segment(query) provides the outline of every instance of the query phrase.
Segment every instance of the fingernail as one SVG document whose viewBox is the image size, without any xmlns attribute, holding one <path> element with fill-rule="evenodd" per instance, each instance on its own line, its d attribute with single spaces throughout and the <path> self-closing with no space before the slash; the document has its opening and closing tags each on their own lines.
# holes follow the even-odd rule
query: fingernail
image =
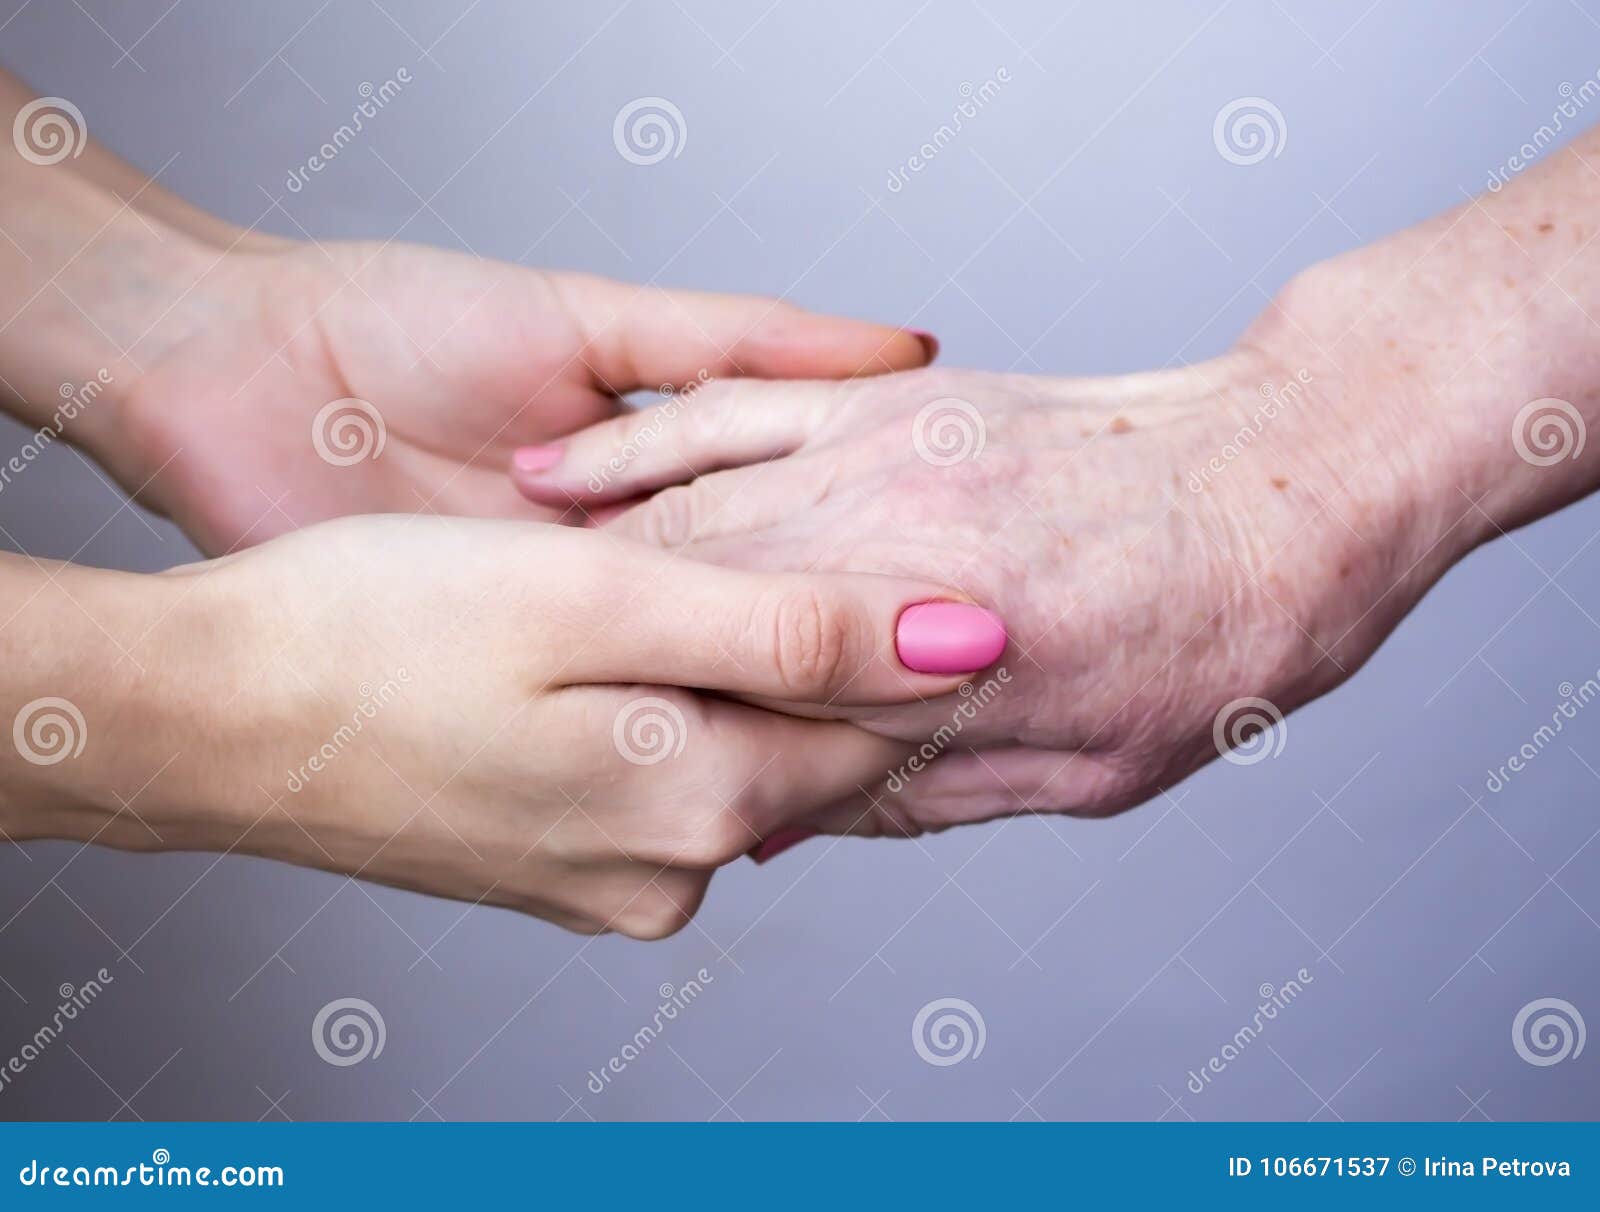
<svg viewBox="0 0 1600 1212">
<path fill-rule="evenodd" d="M 935 601 L 915 604 L 906 608 L 899 617 L 896 630 L 896 650 L 902 664 L 917 672 L 940 675 L 976 672 L 987 667 L 999 657 L 1007 642 L 1006 628 L 999 616 L 988 610 L 966 603 Z"/>
<path fill-rule="evenodd" d="M 560 445 L 534 445 L 521 447 L 514 452 L 512 460 L 514 468 L 521 473 L 535 474 L 547 471 L 560 461 L 563 453 Z"/>
<path fill-rule="evenodd" d="M 780 830 L 763 841 L 749 851 L 750 856 L 757 864 L 764 863 L 796 845 L 818 835 L 820 831 L 810 828 L 793 827 Z"/>
<path fill-rule="evenodd" d="M 911 334 L 922 344 L 927 362 L 931 363 L 935 360 L 940 350 L 940 343 L 934 335 L 924 330 L 911 330 Z"/>
</svg>

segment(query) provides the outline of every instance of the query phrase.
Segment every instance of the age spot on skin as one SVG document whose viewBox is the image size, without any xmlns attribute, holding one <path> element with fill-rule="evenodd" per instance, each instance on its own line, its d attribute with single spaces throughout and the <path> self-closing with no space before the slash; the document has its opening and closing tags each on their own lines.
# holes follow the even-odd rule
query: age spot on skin
<svg viewBox="0 0 1600 1212">
<path fill-rule="evenodd" d="M 1289 480 L 1283 477 L 1277 476 L 1273 476 L 1270 481 L 1273 487 L 1280 491 L 1285 490 L 1289 484 Z"/>
<path fill-rule="evenodd" d="M 1554 224 L 1547 221 L 1540 223 L 1537 227 L 1537 231 L 1541 234 L 1547 234 L 1554 230 Z"/>
<path fill-rule="evenodd" d="M 1125 417 L 1119 415 L 1113 418 L 1109 425 L 1110 432 L 1114 434 L 1125 434 L 1132 431 L 1134 427 Z"/>
</svg>

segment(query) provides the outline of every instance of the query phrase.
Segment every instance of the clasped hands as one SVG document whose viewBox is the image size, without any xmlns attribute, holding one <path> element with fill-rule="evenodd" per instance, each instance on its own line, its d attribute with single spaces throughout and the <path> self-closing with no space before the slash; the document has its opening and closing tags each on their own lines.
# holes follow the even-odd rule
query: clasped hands
<svg viewBox="0 0 1600 1212">
<path fill-rule="evenodd" d="M 1529 473 L 1496 438 L 1508 400 L 1576 391 L 1592 368 L 1519 339 L 1534 327 L 1559 352 L 1585 329 L 1560 301 L 1529 294 L 1524 329 L 1461 316 L 1454 297 L 1500 256 L 1501 231 L 1543 204 L 1526 189 L 1302 273 L 1224 356 L 1181 369 L 1084 379 L 930 369 L 931 339 L 759 299 L 666 291 L 402 245 L 296 243 L 237 232 L 152 189 L 135 221 L 109 199 L 91 157 L 53 172 L 50 204 L 8 219 L 34 250 L 15 271 L 28 302 L 0 337 L 16 412 L 102 364 L 113 387 L 69 431 L 141 502 L 173 518 L 212 559 L 153 577 L 42 565 L 5 580 L 12 695 L 80 710 L 93 741 L 67 760 L 23 758 L 0 791 L 0 822 L 10 837 L 76 837 L 137 849 L 235 849 L 536 914 L 573 929 L 661 937 L 690 919 L 718 865 L 819 832 L 903 836 L 1022 811 L 1109 814 L 1151 798 L 1268 722 L 1348 678 L 1448 567 L 1485 539 L 1588 491 L 1592 462 Z M 1576 175 L 1540 188 L 1585 209 L 1589 184 Z M 1506 387 L 1458 375 L 1468 358 L 1494 362 Z M 635 412 L 620 397 L 663 387 L 667 402 Z M 51 239 L 74 221 L 89 241 Z"/>
<path fill-rule="evenodd" d="M 170 670 L 192 659 L 162 638 L 227 632 L 193 676 L 229 737 L 227 761 L 162 772 L 173 795 L 143 821 L 115 818 L 98 840 L 136 848 L 207 822 L 195 845 L 248 851 L 468 900 L 509 905 L 577 930 L 661 937 L 690 919 L 715 868 L 749 851 L 762 856 L 819 831 L 900 837 L 1023 810 L 1105 813 L 1146 799 L 1213 755 L 1212 715 L 1227 698 L 1263 691 L 1262 669 L 1295 672 L 1269 689 L 1285 705 L 1309 692 L 1323 660 L 1284 597 L 1321 598 L 1301 576 L 1275 596 L 1256 576 L 1290 534 L 1239 525 L 1262 494 L 1309 502 L 1327 488 L 1292 437 L 1195 496 L 1179 482 L 1237 427 L 1263 384 L 1294 384 L 1291 365 L 1250 348 L 1184 372 L 1079 381 L 921 369 L 926 343 L 899 331 L 806 315 L 769 301 L 668 294 L 585 277 L 534 273 L 422 248 L 354 246 L 252 252 L 213 271 L 215 314 L 160 352 L 117 403 L 104 461 L 220 559 L 167 574 L 161 620 L 140 646 Z M 925 602 L 971 603 L 973 633 L 937 634 L 932 656 L 909 654 L 900 628 Z M 341 398 L 369 408 L 346 448 L 321 417 Z M 661 382 L 673 391 L 656 409 L 623 409 L 619 394 Z M 1315 540 L 1362 558 L 1329 516 Z M 187 712 L 174 720 L 170 748 L 182 753 Z"/>
</svg>

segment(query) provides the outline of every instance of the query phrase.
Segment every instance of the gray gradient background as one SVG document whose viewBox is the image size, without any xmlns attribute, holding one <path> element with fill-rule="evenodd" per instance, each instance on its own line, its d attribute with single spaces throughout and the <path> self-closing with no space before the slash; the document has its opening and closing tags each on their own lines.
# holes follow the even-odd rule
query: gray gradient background
<svg viewBox="0 0 1600 1212">
<path fill-rule="evenodd" d="M 0 1057 L 49 1019 L 56 987 L 108 966 L 116 978 L 102 1000 L 0 1097 L 1 1117 L 584 1118 L 1588 1118 L 1600 1113 L 1600 1046 L 1544 1069 L 1517 1058 L 1509 1026 L 1530 999 L 1561 996 L 1600 1023 L 1599 712 L 1582 716 L 1501 795 L 1484 795 L 1484 777 L 1600 664 L 1600 501 L 1589 501 L 1481 552 L 1447 578 L 1350 686 L 1291 717 L 1283 754 L 1252 768 L 1216 763 L 1164 799 L 1108 823 L 1028 818 L 909 843 L 811 844 L 762 869 L 741 861 L 718 877 L 698 923 L 665 944 L 579 939 L 499 910 L 476 910 L 253 860 L 0 845 Z M 1462 201 L 1600 64 L 1600 22 L 1579 3 L 1122 5 L 780 3 L 436 5 L 411 2 L 110 4 L 2 1 L 0 61 L 84 109 L 92 134 L 200 205 L 276 232 L 409 239 L 665 284 L 781 293 L 803 304 L 935 329 L 951 366 L 1111 373 L 1218 353 L 1296 269 Z M 5 543 L 38 555 L 152 570 L 193 557 L 173 528 L 138 513 L 81 457 L 60 447 L 0 496 Z M 382 1057 L 336 1069 L 313 1053 L 309 1025 L 321 1005 L 347 995 L 375 1003 L 388 1025 Z M 1288 123 L 1283 154 L 1251 168 L 1229 165 L 1212 146 L 1212 116 L 1241 94 L 1270 97 Z M 668 96 L 688 123 L 681 157 L 637 168 L 612 148 L 611 119 L 631 98 Z M 909 1030 L 919 1007 L 941 996 L 971 1001 L 987 1024 L 983 1054 L 942 1069 L 918 1059 Z M 349 117 L 362 81 L 382 82 L 404 65 L 416 81 L 302 194 L 285 196 L 284 177 Z M 652 1017 L 657 988 L 704 967 L 715 976 L 703 997 L 598 1097 L 584 1080 Z M 1303 996 L 1198 1097 L 1184 1082 L 1252 1016 L 1258 985 L 1312 972 Z M 891 196 L 887 177 L 1000 65 L 1013 80 L 905 190 Z M 0 455 L 26 436 L 0 424 Z"/>
</svg>

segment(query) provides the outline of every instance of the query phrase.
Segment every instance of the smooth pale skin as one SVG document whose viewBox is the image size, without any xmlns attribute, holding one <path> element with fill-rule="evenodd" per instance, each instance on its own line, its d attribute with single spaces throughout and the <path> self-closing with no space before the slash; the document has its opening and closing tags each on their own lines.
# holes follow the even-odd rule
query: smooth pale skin
<svg viewBox="0 0 1600 1212">
<path fill-rule="evenodd" d="M 603 503 L 674 484 L 611 522 L 611 530 L 699 558 L 747 568 L 882 570 L 947 579 L 1005 616 L 1014 642 L 1002 659 L 1014 681 L 961 735 L 991 748 L 945 755 L 901 792 L 862 797 L 817 819 L 825 828 L 901 834 L 1032 809 L 1106 815 L 1146 800 L 1218 754 L 1212 726 L 1226 703 L 1257 695 L 1286 712 L 1349 678 L 1446 570 L 1481 543 L 1588 494 L 1600 477 L 1600 133 L 1591 132 L 1503 190 L 1298 275 L 1227 355 L 1183 370 L 1083 379 L 929 370 L 844 385 L 732 384 L 712 388 L 597 494 L 585 484 L 640 425 L 635 418 L 613 419 L 567 441 L 553 469 L 517 482 L 534 501 Z M 944 468 L 918 457 L 911 428 L 920 409 L 943 396 L 968 401 L 981 416 L 987 440 L 979 456 Z M 1582 450 L 1542 467 L 1521 457 L 1511 437 L 1521 409 L 1544 396 L 1567 401 L 1589 431 Z M 837 711 L 890 736 L 917 737 L 951 718 L 953 701 L 898 708 Z M 1278 389 L 1305 373 L 1303 399 L 1258 427 L 1263 385 Z M 1189 482 L 1244 429 L 1261 431 L 1195 492 Z M 1538 455 L 1557 436 L 1523 426 L 1524 444 Z"/>
<path fill-rule="evenodd" d="M 894 657 L 894 622 L 905 605 L 942 595 L 936 584 L 874 575 L 753 574 L 718 568 L 576 528 L 481 519 L 369 516 L 318 524 L 235 555 L 150 576 L 5 560 L 0 578 L 0 649 L 8 711 L 47 697 L 71 702 L 83 722 L 0 749 L 0 829 L 9 839 L 65 838 L 131 849 L 229 851 L 260 855 L 444 896 L 511 907 L 577 930 L 657 938 L 683 927 L 700 903 L 715 868 L 903 760 L 905 747 L 843 722 L 805 720 L 681 688 L 689 686 L 777 701 L 893 702 L 951 693 L 961 679 L 904 671 Z M 617 729 L 643 711 L 664 722 L 664 736 Z"/>
<path fill-rule="evenodd" d="M 0 141 L 0 343 L 0 403 L 34 427 L 49 423 L 62 383 L 78 386 L 106 367 L 114 385 L 72 423 L 67 438 L 91 451 L 142 504 L 171 516 L 208 555 L 235 549 L 314 522 L 355 512 L 414 512 L 547 519 L 560 512 L 532 508 L 504 480 L 512 450 L 618 413 L 618 393 L 734 376 L 839 378 L 922 366 L 933 347 L 913 333 L 871 323 L 813 315 L 774 299 L 647 288 L 577 273 L 549 272 L 403 243 L 295 241 L 241 231 L 169 194 L 92 141 L 81 156 L 50 165 L 28 164 L 7 138 Z M 336 467 L 316 457 L 309 444 L 313 420 L 326 404 L 351 396 L 374 404 L 388 432 L 381 458 Z M 32 94 L 0 72 L 0 115 L 7 123 Z M 265 220 L 295 223 L 289 213 L 271 210 Z"/>
<path fill-rule="evenodd" d="M 85 721 L 83 752 L 36 765 L 9 739 L 0 743 L 0 837 L 74 839 L 135 849 L 202 849 L 263 855 L 443 895 L 515 907 L 576 929 L 658 937 L 683 925 L 715 868 L 824 802 L 879 777 L 901 748 L 847 725 L 805 722 L 652 680 L 778 702 L 845 695 L 862 702 L 912 701 L 956 684 L 902 670 L 894 659 L 893 623 L 903 605 L 955 595 L 939 584 L 880 578 L 745 578 L 598 535 L 539 523 L 562 512 L 529 505 L 504 479 L 511 450 L 617 413 L 619 391 L 745 374 L 847 376 L 923 365 L 932 350 L 913 333 L 813 315 L 772 300 L 648 289 L 409 246 L 285 240 L 239 230 L 169 194 L 95 143 L 55 165 L 28 163 L 5 137 L 0 155 L 0 404 L 25 424 L 54 434 L 61 389 L 110 378 L 57 439 L 86 447 L 138 501 L 175 519 L 214 562 L 144 577 L 0 555 L 0 728 L 47 718 L 37 699 L 66 699 Z M 371 401 L 387 428 L 382 456 L 338 467 L 317 456 L 311 423 L 326 404 L 347 396 Z M 618 711 L 640 697 L 667 699 L 684 717 L 684 751 L 651 766 L 627 762 L 613 736 Z M 400 687 L 300 790 L 288 778 L 348 726 L 375 687 Z M 0 130 L 31 94 L 0 73 Z"/>
</svg>

